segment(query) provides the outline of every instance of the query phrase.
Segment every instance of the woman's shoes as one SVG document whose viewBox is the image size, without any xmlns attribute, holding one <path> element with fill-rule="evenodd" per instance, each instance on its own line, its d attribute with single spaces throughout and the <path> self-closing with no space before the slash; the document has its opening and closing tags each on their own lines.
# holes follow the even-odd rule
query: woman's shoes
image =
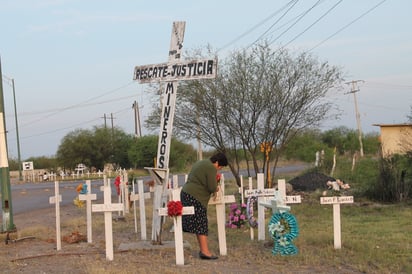
<svg viewBox="0 0 412 274">
<path fill-rule="evenodd" d="M 208 256 L 204 254 L 200 251 L 199 250 L 199 255 L 200 259 L 207 260 L 214 260 L 218 259 L 218 257 L 213 255 L 209 256 Z"/>
</svg>

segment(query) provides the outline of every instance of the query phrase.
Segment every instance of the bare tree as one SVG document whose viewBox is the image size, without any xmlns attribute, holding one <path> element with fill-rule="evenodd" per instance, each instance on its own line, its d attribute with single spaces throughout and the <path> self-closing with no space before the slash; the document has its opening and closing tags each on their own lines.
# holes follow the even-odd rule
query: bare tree
<svg viewBox="0 0 412 274">
<path fill-rule="evenodd" d="M 326 63 L 320 63 L 312 56 L 304 52 L 294 57 L 286 50 L 273 50 L 266 43 L 255 47 L 250 51 L 240 51 L 232 53 L 229 57 L 219 64 L 218 76 L 215 80 L 188 81 L 180 85 L 175 116 L 175 129 L 178 134 L 187 139 L 196 138 L 200 131 L 200 137 L 203 144 L 227 153 L 235 161 L 230 162 L 230 167 L 239 184 L 239 162 L 245 158 L 248 165 L 250 160 L 255 173 L 263 171 L 268 161 L 260 154 L 260 143 L 270 144 L 272 151 L 268 160 L 274 162 L 273 175 L 282 151 L 293 136 L 305 128 L 315 126 L 327 118 L 332 105 L 324 99 L 329 89 L 341 83 L 341 73 L 339 69 Z"/>
</svg>

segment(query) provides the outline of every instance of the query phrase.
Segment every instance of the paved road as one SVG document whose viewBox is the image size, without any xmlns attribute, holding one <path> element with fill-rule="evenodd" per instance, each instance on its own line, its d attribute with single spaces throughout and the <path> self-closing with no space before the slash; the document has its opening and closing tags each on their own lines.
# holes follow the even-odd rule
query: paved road
<svg viewBox="0 0 412 274">
<path fill-rule="evenodd" d="M 55 191 L 54 188 L 54 182 L 43 182 L 41 183 L 12 184 L 11 188 L 12 192 L 12 204 L 13 214 L 16 214 L 33 210 L 48 208 L 54 208 L 54 205 L 49 204 L 49 197 L 54 196 Z M 76 186 L 85 181 L 80 180 L 74 181 L 63 181 L 59 183 L 59 191 L 62 196 L 61 206 L 72 204 L 77 195 Z M 103 180 L 92 180 L 91 183 L 92 193 L 96 193 L 98 200 L 93 203 L 103 203 L 103 194 L 100 190 L 100 188 L 103 184 Z M 290 165 L 292 166 L 280 167 L 277 168 L 277 174 L 293 172 L 304 170 L 308 165 Z M 116 202 L 117 197 L 113 183 L 113 179 L 111 180 L 112 190 L 112 200 Z M 228 171 L 223 172 L 225 178 L 229 179 L 233 178 L 232 174 Z M 179 185 L 184 184 L 184 175 L 179 175 Z M 247 171 L 242 171 L 241 176 L 248 176 Z M 150 179 L 149 175 L 145 177 L 140 178 L 145 181 Z M 254 173 L 249 175 L 254 176 Z"/>
</svg>

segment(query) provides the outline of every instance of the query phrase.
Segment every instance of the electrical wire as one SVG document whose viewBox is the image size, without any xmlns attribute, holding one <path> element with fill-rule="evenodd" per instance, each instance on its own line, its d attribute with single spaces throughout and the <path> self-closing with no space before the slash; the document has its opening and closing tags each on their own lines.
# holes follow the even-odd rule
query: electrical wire
<svg viewBox="0 0 412 274">
<path fill-rule="evenodd" d="M 318 47 L 336 35 L 360 19 L 365 16 L 378 7 L 385 2 L 387 1 L 385 0 L 383 0 L 377 4 L 350 22 L 328 37 L 307 51 L 309 52 Z"/>
<path fill-rule="evenodd" d="M 320 17 L 316 20 L 310 25 L 288 42 L 284 45 L 282 46 L 285 47 L 286 47 L 291 43 L 296 40 L 296 39 L 302 35 L 311 28 L 328 14 L 342 2 L 344 0 L 341 0 L 336 3 L 327 11 Z"/>
<path fill-rule="evenodd" d="M 276 10 L 275 12 L 271 14 L 263 20 L 242 34 L 221 47 L 216 51 L 217 53 L 226 48 L 230 46 L 238 41 L 255 30 L 262 25 L 279 13 L 288 6 L 294 2 L 298 1 L 297 0 L 293 0 L 289 2 L 280 9 Z"/>
</svg>

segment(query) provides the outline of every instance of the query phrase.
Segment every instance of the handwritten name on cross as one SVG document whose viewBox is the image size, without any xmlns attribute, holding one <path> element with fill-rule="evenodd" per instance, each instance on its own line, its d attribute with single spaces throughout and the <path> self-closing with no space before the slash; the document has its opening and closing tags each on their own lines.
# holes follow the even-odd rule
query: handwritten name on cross
<svg viewBox="0 0 412 274">
<path fill-rule="evenodd" d="M 59 185 L 58 181 L 55 181 L 55 196 L 53 196 L 49 197 L 49 203 L 51 204 L 55 204 L 56 222 L 56 248 L 57 250 L 61 250 L 61 238 L 60 219 L 60 202 L 62 202 L 62 197 L 59 193 Z"/>
<path fill-rule="evenodd" d="M 91 194 L 91 182 L 90 180 L 86 180 L 87 189 L 87 193 L 85 194 L 79 194 L 79 196 L 78 196 L 80 201 L 86 201 L 86 210 L 87 218 L 86 216 L 87 226 L 87 235 L 88 243 L 92 243 L 92 200 L 96 200 L 97 198 L 96 194 L 95 193 Z"/>
<path fill-rule="evenodd" d="M 173 217 L 174 223 L 174 230 L 175 246 L 176 264 L 179 265 L 184 265 L 184 258 L 183 241 L 182 218 L 181 216 L 175 216 L 177 217 Z M 171 200 L 174 201 L 180 201 L 180 194 L 181 190 L 180 188 L 178 189 L 176 188 L 171 190 Z M 190 215 L 194 214 L 194 207 L 192 206 L 190 207 L 183 207 L 182 214 L 183 215 Z M 162 216 L 168 216 L 168 209 L 166 208 L 159 208 L 159 215 Z"/>
<path fill-rule="evenodd" d="M 333 196 L 329 197 L 321 197 L 320 199 L 320 203 L 323 204 L 333 204 L 333 217 L 334 239 L 334 248 L 336 249 L 340 249 L 341 247 L 341 227 L 340 208 L 340 204 L 345 204 L 354 202 L 353 196 Z"/>
<path fill-rule="evenodd" d="M 286 183 L 285 179 L 279 179 L 278 182 L 278 189 L 279 191 L 282 195 L 285 204 L 296 204 L 301 203 L 301 196 L 299 195 L 287 195 L 286 192 Z"/>
<path fill-rule="evenodd" d="M 153 217 L 152 241 L 159 242 L 161 222 L 160 216 L 156 215 L 158 210 L 166 200 L 161 198 L 165 190 L 161 185 L 167 185 L 170 148 L 175 108 L 178 80 L 210 79 L 216 77 L 217 64 L 217 60 L 213 59 L 182 62 L 180 60 L 185 28 L 185 22 L 179 21 L 173 23 L 169 54 L 168 63 L 140 66 L 135 66 L 133 79 L 143 83 L 166 81 L 163 97 L 161 120 L 159 135 L 157 158 L 156 168 L 147 168 L 156 183 L 154 192 L 153 207 L 154 213 Z"/>
<path fill-rule="evenodd" d="M 104 184 L 103 188 L 104 194 L 104 204 L 92 204 L 92 212 L 104 212 L 105 228 L 106 255 L 106 259 L 112 261 L 113 259 L 113 244 L 112 221 L 112 211 L 118 211 L 123 210 L 123 203 L 111 204 L 111 189 L 109 181 L 104 174 Z"/>
<path fill-rule="evenodd" d="M 227 251 L 225 227 L 225 205 L 228 203 L 235 203 L 236 201 L 234 195 L 230 195 L 224 196 L 224 177 L 222 173 L 221 180 L 221 184 L 219 190 L 215 195 L 211 197 L 208 204 L 211 205 L 216 205 L 216 215 L 218 230 L 218 238 L 220 255 L 227 256 Z"/>
<path fill-rule="evenodd" d="M 245 197 L 249 197 L 253 196 L 257 197 L 258 201 L 257 203 L 258 205 L 258 240 L 265 240 L 265 215 L 264 208 L 269 206 L 265 205 L 266 201 L 266 197 L 272 196 L 274 195 L 276 191 L 274 188 L 266 189 L 264 187 L 264 174 L 262 173 L 258 173 L 257 176 L 257 189 L 251 189 L 245 190 Z"/>
</svg>

